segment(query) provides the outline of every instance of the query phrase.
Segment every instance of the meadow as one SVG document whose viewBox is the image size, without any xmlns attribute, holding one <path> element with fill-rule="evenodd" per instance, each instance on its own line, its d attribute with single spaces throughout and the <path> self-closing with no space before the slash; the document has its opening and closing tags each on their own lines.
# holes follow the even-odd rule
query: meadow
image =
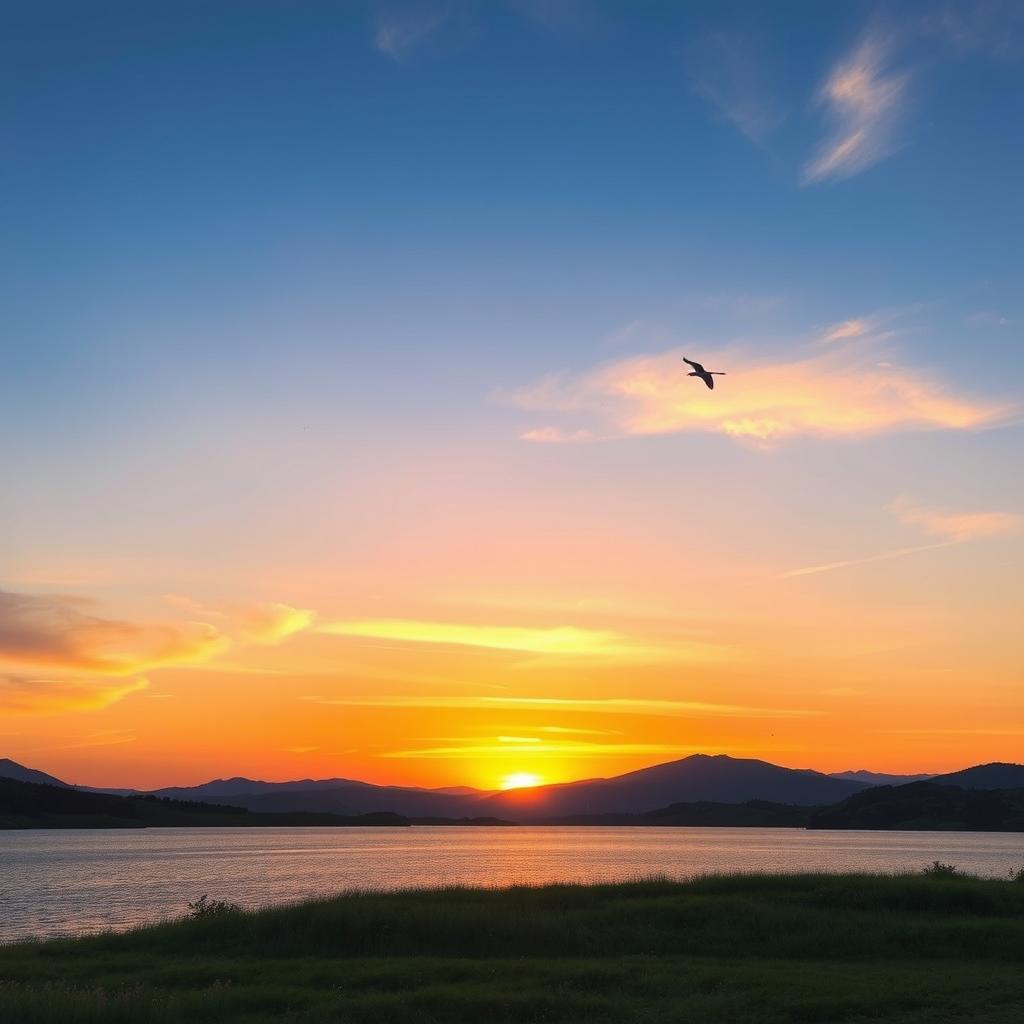
<svg viewBox="0 0 1024 1024">
<path fill-rule="evenodd" d="M 653 879 L 613 885 L 559 885 L 497 889 L 456 888 L 385 893 L 352 893 L 293 906 L 246 912 L 205 905 L 202 915 L 129 932 L 0 947 L 0 1018 L 4 1023 L 169 1022 L 562 1022 L 890 1022 L 902 1024 L 1008 1024 L 1024 1019 L 1024 883 L 962 877 L 941 871 L 930 875 L 717 875 L 686 882 Z"/>
</svg>

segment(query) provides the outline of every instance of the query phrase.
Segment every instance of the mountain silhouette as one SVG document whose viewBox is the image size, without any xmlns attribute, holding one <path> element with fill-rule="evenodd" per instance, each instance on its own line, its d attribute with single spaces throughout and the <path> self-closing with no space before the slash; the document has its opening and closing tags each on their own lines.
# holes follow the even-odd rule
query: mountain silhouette
<svg viewBox="0 0 1024 1024">
<path fill-rule="evenodd" d="M 897 774 L 879 773 L 862 769 L 851 771 L 829 773 L 830 777 L 834 778 L 866 783 L 871 786 L 897 786 L 920 781 L 926 781 L 935 777 L 930 774 Z"/>
<path fill-rule="evenodd" d="M 611 778 L 507 791 L 480 800 L 481 813 L 522 820 L 619 812 L 643 813 L 681 802 L 743 803 L 753 800 L 802 805 L 831 804 L 865 788 L 865 783 L 836 779 L 812 770 L 780 767 L 761 760 L 732 758 L 726 755 L 696 754 L 686 758 L 646 768 Z"/>
<path fill-rule="evenodd" d="M 64 788 L 71 788 L 68 783 L 44 772 L 26 767 L 8 758 L 0 758 L 0 778 L 14 779 L 18 781 L 42 784 Z"/>
<path fill-rule="evenodd" d="M 698 754 L 613 777 L 495 792 L 456 786 L 436 789 L 377 785 L 347 778 L 307 779 L 273 782 L 237 777 L 218 779 L 194 786 L 165 787 L 148 794 L 173 800 L 223 802 L 257 812 L 309 812 L 348 815 L 388 812 L 411 818 L 472 818 L 491 817 L 526 822 L 600 814 L 645 814 L 682 803 L 746 804 L 752 800 L 805 807 L 834 805 L 855 794 L 891 781 L 903 784 L 914 778 L 859 771 L 829 775 L 813 770 L 782 767 L 760 760 Z M 930 779 L 937 784 L 975 789 L 1024 788 L 1024 765 L 988 763 Z M 64 782 L 6 759 L 0 759 L 0 776 L 67 787 Z M 90 790 L 101 793 L 142 796 L 147 794 L 133 790 Z"/>
<path fill-rule="evenodd" d="M 955 772 L 933 777 L 931 781 L 944 785 L 961 787 L 967 789 L 1005 789 L 1024 788 L 1024 765 L 1010 763 L 994 762 L 975 766 Z"/>
</svg>

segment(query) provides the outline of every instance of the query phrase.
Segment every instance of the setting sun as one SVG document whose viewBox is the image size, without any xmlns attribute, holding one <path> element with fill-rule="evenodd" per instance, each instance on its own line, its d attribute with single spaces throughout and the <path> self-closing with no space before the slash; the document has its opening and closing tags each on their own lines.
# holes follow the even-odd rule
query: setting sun
<svg viewBox="0 0 1024 1024">
<path fill-rule="evenodd" d="M 501 783 L 501 789 L 506 790 L 537 786 L 541 780 L 536 774 L 527 772 L 517 772 L 505 776 Z"/>
</svg>

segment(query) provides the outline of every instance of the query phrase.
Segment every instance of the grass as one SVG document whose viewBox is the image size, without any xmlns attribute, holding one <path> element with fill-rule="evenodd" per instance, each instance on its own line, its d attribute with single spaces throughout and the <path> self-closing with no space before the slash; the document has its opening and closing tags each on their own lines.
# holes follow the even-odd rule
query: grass
<svg viewBox="0 0 1024 1024">
<path fill-rule="evenodd" d="M 1010 1024 L 1024 1019 L 1024 884 L 934 874 L 930 876 L 807 875 L 710 877 L 685 883 L 651 880 L 616 885 L 362 893 L 251 913 L 225 912 L 120 934 L 0 947 L 0 1021 L 20 1024 L 94 1022 L 417 1022 L 665 1022 L 764 1022 L 768 1024 L 845 1021 L 855 1024 Z"/>
</svg>

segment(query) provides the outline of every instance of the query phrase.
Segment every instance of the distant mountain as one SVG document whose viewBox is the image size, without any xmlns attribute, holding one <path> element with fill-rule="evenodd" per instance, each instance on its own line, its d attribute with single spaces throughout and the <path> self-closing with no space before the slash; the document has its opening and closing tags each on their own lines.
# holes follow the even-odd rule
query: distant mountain
<svg viewBox="0 0 1024 1024">
<path fill-rule="evenodd" d="M 861 769 L 862 770 L 830 773 L 830 777 L 851 781 L 862 782 L 870 786 L 878 786 L 885 785 L 896 786 L 919 781 L 927 781 L 935 776 L 928 774 L 911 774 L 907 775 L 878 773 Z"/>
<path fill-rule="evenodd" d="M 973 767 L 947 774 L 933 777 L 932 781 L 945 785 L 956 786 L 968 789 L 1007 789 L 1024 788 L 1024 765 L 1009 763 L 994 762 Z"/>
<path fill-rule="evenodd" d="M 107 790 L 94 792 L 132 796 L 150 795 L 175 800 L 226 803 L 260 813 L 306 812 L 349 816 L 383 811 L 417 819 L 497 818 L 504 820 L 534 822 L 592 815 L 643 815 L 678 804 L 746 804 L 753 801 L 804 807 L 833 805 L 867 789 L 925 780 L 929 776 L 902 776 L 859 770 L 830 775 L 811 770 L 786 768 L 759 760 L 699 754 L 614 777 L 496 792 L 457 787 L 434 789 L 377 785 L 346 778 L 312 779 L 272 782 L 239 777 L 217 779 L 196 786 L 166 787 L 147 794 L 129 790 Z M 931 779 L 935 783 L 974 789 L 1024 788 L 1024 765 L 989 763 Z M 61 780 L 0 758 L 0 775 L 68 787 Z"/>
<path fill-rule="evenodd" d="M 43 772 L 25 767 L 12 760 L 5 758 L 0 758 L 0 778 L 13 779 L 24 782 L 31 782 L 65 788 L 71 788 L 67 783 Z"/>
<path fill-rule="evenodd" d="M 479 813 L 514 819 L 535 821 L 546 818 L 619 812 L 642 813 L 659 809 L 674 803 L 704 801 L 735 804 L 758 800 L 785 804 L 814 805 L 831 804 L 865 788 L 865 783 L 832 778 L 817 771 L 785 768 L 758 760 L 696 754 L 689 757 L 607 779 L 507 791 L 478 801 Z"/>
<path fill-rule="evenodd" d="M 1024 831 L 1024 789 L 989 790 L 960 788 L 931 782 L 918 782 L 897 787 L 873 787 L 852 796 L 834 806 L 820 809 L 812 814 L 808 827 L 814 829 L 1003 831 Z"/>
<path fill-rule="evenodd" d="M 112 828 L 225 826 L 246 827 L 315 826 L 400 826 L 409 824 L 408 820 L 398 815 L 383 813 L 348 816 L 299 812 L 268 814 L 253 813 L 239 807 L 145 796 L 125 797 L 0 777 L 0 829 L 49 828 Z"/>
<path fill-rule="evenodd" d="M 365 813 L 383 810 L 414 818 L 433 817 L 456 818 L 481 816 L 476 809 L 478 802 L 474 797 L 432 791 L 380 786 L 363 783 L 350 783 L 316 788 L 291 788 L 291 784 L 282 784 L 282 788 L 233 795 L 230 800 L 253 811 L 273 811 L 296 810 L 349 814 Z"/>
</svg>

